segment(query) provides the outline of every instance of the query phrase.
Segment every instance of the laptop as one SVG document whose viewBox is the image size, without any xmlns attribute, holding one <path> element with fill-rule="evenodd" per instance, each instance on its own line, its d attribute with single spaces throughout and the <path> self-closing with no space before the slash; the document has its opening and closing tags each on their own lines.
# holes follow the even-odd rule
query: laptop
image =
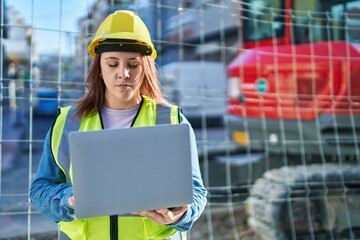
<svg viewBox="0 0 360 240">
<path fill-rule="evenodd" d="M 75 199 L 75 217 L 80 218 L 114 215 L 131 215 L 133 211 L 138 211 L 173 207 L 190 204 L 193 200 L 193 188 L 191 163 L 190 130 L 188 124 L 166 125 L 155 126 L 80 132 L 70 132 L 69 137 L 69 151 L 72 164 L 73 184 L 73 191 Z"/>
</svg>

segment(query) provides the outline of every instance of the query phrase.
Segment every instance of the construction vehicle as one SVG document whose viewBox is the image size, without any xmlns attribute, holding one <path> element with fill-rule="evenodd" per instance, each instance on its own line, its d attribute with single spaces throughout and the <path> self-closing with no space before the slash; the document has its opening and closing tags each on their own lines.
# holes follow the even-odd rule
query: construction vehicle
<svg viewBox="0 0 360 240">
<path fill-rule="evenodd" d="M 261 152 L 265 155 L 265 171 L 261 178 L 253 179 L 249 196 L 246 201 L 249 216 L 247 221 L 260 239 L 360 239 L 360 77 L 360 0 L 246 0 L 241 3 L 241 32 L 242 39 L 237 57 L 227 66 L 228 84 L 228 125 L 231 139 L 249 154 Z"/>
</svg>

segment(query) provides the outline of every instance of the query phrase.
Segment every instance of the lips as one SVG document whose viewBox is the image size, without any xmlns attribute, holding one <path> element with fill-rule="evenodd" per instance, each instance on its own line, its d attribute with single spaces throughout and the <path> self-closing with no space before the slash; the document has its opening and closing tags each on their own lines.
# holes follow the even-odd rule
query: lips
<svg viewBox="0 0 360 240">
<path fill-rule="evenodd" d="M 116 84 L 116 87 L 130 87 L 133 85 L 129 84 L 126 84 L 122 83 L 120 84 Z"/>
</svg>

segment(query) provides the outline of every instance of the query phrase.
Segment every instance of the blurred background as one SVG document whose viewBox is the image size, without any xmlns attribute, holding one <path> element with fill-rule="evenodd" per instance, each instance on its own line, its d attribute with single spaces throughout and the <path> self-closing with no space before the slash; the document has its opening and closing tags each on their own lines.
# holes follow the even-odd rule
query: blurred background
<svg viewBox="0 0 360 240">
<path fill-rule="evenodd" d="M 182 107 L 184 113 L 193 125 L 197 139 L 200 165 L 205 185 L 209 191 L 207 208 L 188 234 L 188 239 L 360 239 L 360 64 L 360 0 L 153 0 L 52 0 L 2 0 L 0 7 L 0 130 L 0 239 L 57 239 L 57 227 L 29 204 L 29 186 L 37 170 L 42 151 L 45 135 L 55 119 L 58 107 L 69 105 L 84 94 L 84 84 L 92 59 L 87 52 L 87 47 L 102 20 L 116 9 L 128 9 L 136 12 L 147 25 L 158 53 L 157 63 L 161 84 L 168 99 Z"/>
</svg>

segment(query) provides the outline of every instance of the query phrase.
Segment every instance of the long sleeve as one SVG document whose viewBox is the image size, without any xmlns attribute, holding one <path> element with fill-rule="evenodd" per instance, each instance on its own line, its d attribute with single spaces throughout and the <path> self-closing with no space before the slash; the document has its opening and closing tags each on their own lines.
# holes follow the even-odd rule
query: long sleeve
<svg viewBox="0 0 360 240">
<path fill-rule="evenodd" d="M 49 131 L 46 136 L 42 155 L 37 173 L 31 185 L 30 192 L 30 200 L 37 210 L 41 212 L 50 219 L 56 222 L 63 221 L 69 221 L 73 220 L 74 209 L 68 205 L 68 199 L 72 194 L 72 187 L 70 184 L 66 184 L 65 176 L 61 169 L 59 168 L 54 159 L 52 154 L 50 145 L 51 141 L 51 131 Z"/>
<path fill-rule="evenodd" d="M 167 225 L 174 228 L 178 231 L 188 231 L 192 226 L 195 221 L 199 218 L 205 207 L 207 203 L 207 191 L 203 184 L 199 165 L 197 148 L 195 135 L 193 129 L 191 128 L 191 135 L 192 161 L 193 188 L 194 199 L 193 203 L 189 205 L 189 209 L 180 220 L 173 224 Z M 189 124 L 188 120 L 182 115 L 182 119 L 181 123 Z"/>
</svg>

